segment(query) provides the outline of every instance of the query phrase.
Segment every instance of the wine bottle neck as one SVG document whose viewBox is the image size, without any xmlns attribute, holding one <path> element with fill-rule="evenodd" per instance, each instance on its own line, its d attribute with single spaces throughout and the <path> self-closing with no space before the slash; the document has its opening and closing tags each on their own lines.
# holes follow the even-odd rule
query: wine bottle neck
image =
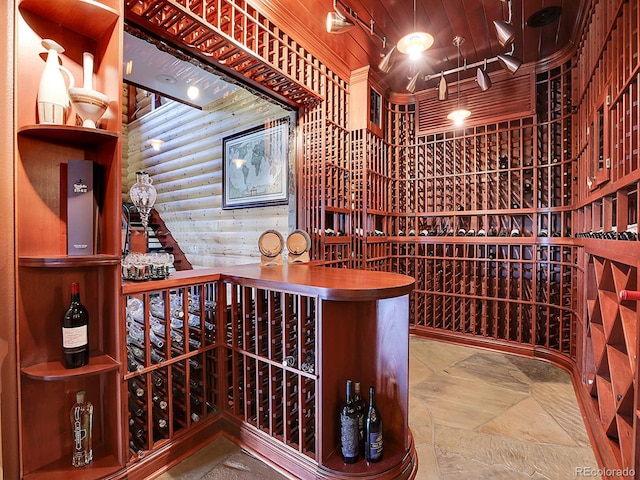
<svg viewBox="0 0 640 480">
<path fill-rule="evenodd" d="M 346 399 L 347 403 L 351 402 L 352 400 L 352 383 L 349 381 L 348 380 L 346 387 Z"/>
</svg>

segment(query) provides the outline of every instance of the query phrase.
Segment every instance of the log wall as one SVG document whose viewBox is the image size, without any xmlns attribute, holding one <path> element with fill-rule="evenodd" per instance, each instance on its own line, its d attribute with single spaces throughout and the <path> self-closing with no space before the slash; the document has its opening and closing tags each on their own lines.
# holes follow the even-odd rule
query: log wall
<svg viewBox="0 0 640 480">
<path fill-rule="evenodd" d="M 126 163 L 123 169 L 123 193 L 126 201 L 128 189 L 135 183 L 136 171 L 144 170 L 150 174 L 158 193 L 155 207 L 194 268 L 253 262 L 259 260 L 258 239 L 262 232 L 269 229 L 279 230 L 284 237 L 295 228 L 295 182 L 293 154 L 290 161 L 289 204 L 284 205 L 226 210 L 222 208 L 222 147 L 224 138 L 275 119 L 294 114 L 273 103 L 258 98 L 240 88 L 207 106 L 206 111 L 198 110 L 172 100 L 128 124 Z M 159 150 L 154 150 L 150 143 L 151 138 L 164 141 Z M 295 125 L 293 116 L 290 124 Z"/>
</svg>

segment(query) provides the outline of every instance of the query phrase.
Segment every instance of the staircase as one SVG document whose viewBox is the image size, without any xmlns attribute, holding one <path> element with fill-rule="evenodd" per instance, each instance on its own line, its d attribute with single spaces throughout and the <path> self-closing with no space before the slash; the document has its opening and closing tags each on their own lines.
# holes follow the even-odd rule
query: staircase
<svg viewBox="0 0 640 480">
<path fill-rule="evenodd" d="M 152 208 L 149 218 L 149 224 L 147 230 L 147 237 L 145 242 L 144 228 L 141 222 L 140 216 L 135 206 L 130 203 L 122 205 L 123 215 L 123 222 L 128 223 L 128 235 L 124 242 L 124 247 L 125 251 L 134 252 L 165 252 L 173 254 L 174 258 L 174 270 L 188 270 L 192 269 L 192 265 L 187 259 L 184 253 L 175 239 L 156 210 Z"/>
</svg>

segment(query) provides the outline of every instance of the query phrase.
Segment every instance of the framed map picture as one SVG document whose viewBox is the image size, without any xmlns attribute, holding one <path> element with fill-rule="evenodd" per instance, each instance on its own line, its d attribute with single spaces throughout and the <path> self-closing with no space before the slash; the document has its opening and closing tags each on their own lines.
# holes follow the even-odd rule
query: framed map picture
<svg viewBox="0 0 640 480">
<path fill-rule="evenodd" d="M 252 207 L 280 204 L 286 204 L 288 199 L 289 129 L 289 119 L 286 117 L 223 139 L 223 209 Z"/>
</svg>

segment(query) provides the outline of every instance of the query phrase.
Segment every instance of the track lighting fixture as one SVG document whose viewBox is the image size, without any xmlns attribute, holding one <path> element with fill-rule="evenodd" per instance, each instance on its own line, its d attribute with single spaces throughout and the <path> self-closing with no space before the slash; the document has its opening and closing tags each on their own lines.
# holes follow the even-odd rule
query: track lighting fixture
<svg viewBox="0 0 640 480">
<path fill-rule="evenodd" d="M 443 101 L 448 99 L 448 86 L 443 73 L 442 75 L 441 73 L 441 77 L 438 88 L 438 100 Z"/>
<path fill-rule="evenodd" d="M 356 25 L 350 21 L 342 14 L 336 10 L 327 14 L 326 24 L 326 28 L 328 33 L 341 33 L 345 32 Z"/>
<path fill-rule="evenodd" d="M 515 29 L 511 22 L 512 22 L 512 9 L 511 0 L 507 0 L 508 6 L 508 21 L 496 20 L 493 22 L 496 30 L 497 37 L 499 42 L 502 47 L 509 48 L 512 44 L 515 39 L 516 33 Z M 503 2 L 506 0 L 502 0 Z"/>
<path fill-rule="evenodd" d="M 396 48 L 394 45 L 383 57 L 381 61 L 378 66 L 379 69 L 384 73 L 388 73 L 391 69 L 393 62 L 393 54 Z"/>
<path fill-rule="evenodd" d="M 416 89 L 417 82 L 420 76 L 421 72 L 419 70 L 410 80 L 410 81 L 406 88 L 410 93 L 414 93 Z"/>
<path fill-rule="evenodd" d="M 476 76 L 476 80 L 480 89 L 482 92 L 486 91 L 490 89 L 492 85 L 490 77 L 486 69 L 487 65 L 487 61 L 485 58 L 484 63 L 484 68 L 478 67 Z"/>
<path fill-rule="evenodd" d="M 512 74 L 515 74 L 522 64 L 522 60 L 519 59 L 513 56 L 513 50 L 512 52 L 504 54 L 497 55 L 496 57 L 503 67 Z"/>
</svg>

